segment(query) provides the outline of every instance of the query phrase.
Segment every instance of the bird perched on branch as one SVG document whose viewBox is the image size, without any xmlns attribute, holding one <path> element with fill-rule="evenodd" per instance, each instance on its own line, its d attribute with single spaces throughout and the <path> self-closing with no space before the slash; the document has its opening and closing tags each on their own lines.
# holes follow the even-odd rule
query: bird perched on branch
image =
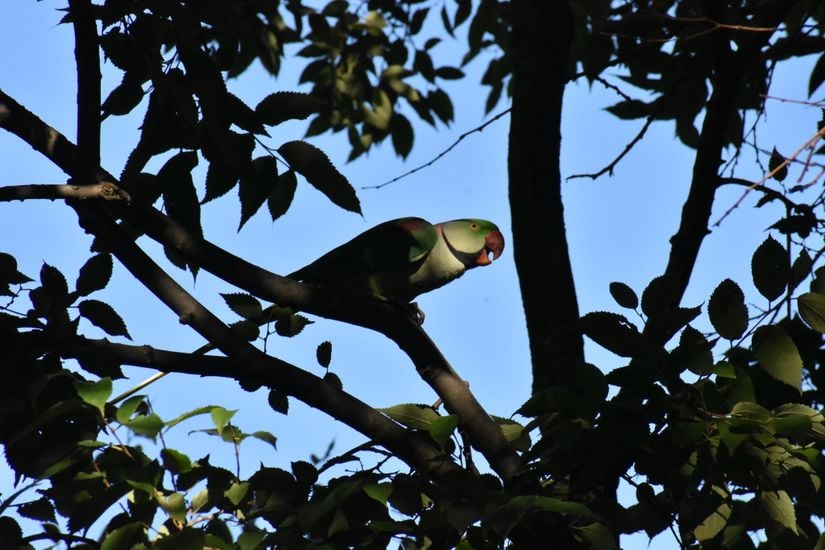
<svg viewBox="0 0 825 550">
<path fill-rule="evenodd" d="M 500 256 L 504 247 L 504 238 L 494 223 L 480 219 L 460 219 L 434 224 L 417 217 L 406 217 L 382 223 L 357 236 L 348 242 L 330 251 L 306 266 L 288 275 L 293 279 L 352 294 L 372 295 L 406 305 L 419 295 L 442 286 L 464 274 L 468 270 L 478 266 L 488 265 Z"/>
</svg>

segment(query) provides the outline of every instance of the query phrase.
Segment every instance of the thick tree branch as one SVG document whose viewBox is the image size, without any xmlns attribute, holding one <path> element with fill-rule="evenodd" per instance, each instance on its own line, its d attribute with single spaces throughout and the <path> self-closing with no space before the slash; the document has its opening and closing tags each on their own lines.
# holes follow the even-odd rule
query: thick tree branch
<svg viewBox="0 0 825 550">
<path fill-rule="evenodd" d="M 56 184 L 35 184 L 0 187 L 0 201 L 6 201 L 36 199 L 92 199 L 117 200 L 131 202 L 131 197 L 125 190 L 110 182 L 104 182 L 90 185 Z"/>
<path fill-rule="evenodd" d="M 311 313 L 372 329 L 389 337 L 411 358 L 421 376 L 436 392 L 451 412 L 456 413 L 474 445 L 505 481 L 513 477 L 520 463 L 519 458 L 500 430 L 470 392 L 466 384 L 449 365 L 438 349 L 420 327 L 396 307 L 374 299 L 345 297 L 280 277 L 241 259 L 197 236 L 150 206 L 134 203 L 130 205 L 109 203 L 119 215 L 152 238 L 183 255 L 211 273 L 262 298 Z M 71 175 L 79 162 L 76 148 L 62 136 L 0 91 L 0 126 L 21 137 Z M 40 135 L 51 135 L 53 141 L 60 144 L 60 156 L 53 154 L 54 148 L 46 146 Z M 74 207 L 84 214 L 93 212 L 76 202 Z M 184 321 L 189 322 L 186 310 L 179 312 Z M 212 337 L 204 335 L 225 351 Z"/>
<path fill-rule="evenodd" d="M 80 155 L 90 168 L 100 166 L 101 79 L 98 33 L 96 20 L 90 0 L 68 0 L 69 11 L 74 29 L 78 89 L 77 94 L 78 109 L 77 116 L 77 141 Z M 95 174 L 76 174 L 75 177 L 84 177 L 93 178 Z"/>
<path fill-rule="evenodd" d="M 550 386 L 571 384 L 575 367 L 583 361 L 583 340 L 573 325 L 579 314 L 565 231 L 559 161 L 560 157 L 562 96 L 566 82 L 565 72 L 574 24 L 570 8 L 565 0 L 522 0 L 513 3 L 513 98 L 508 158 L 509 188 L 515 261 L 518 271 L 532 357 L 534 393 Z"/>
<path fill-rule="evenodd" d="M 689 193 L 683 207 L 679 228 L 671 239 L 671 250 L 665 274 L 671 276 L 678 282 L 679 292 L 675 305 L 679 302 L 687 287 L 703 241 L 709 231 L 708 227 L 716 190 L 719 185 L 719 175 L 728 127 L 732 118 L 748 67 L 772 37 L 770 32 L 751 33 L 739 37 L 736 51 L 731 50 L 731 39 L 723 24 L 707 38 L 711 40 L 712 56 L 714 66 L 712 84 L 713 91 L 707 105 L 696 154 Z M 763 6 L 763 17 L 753 23 L 766 27 L 776 27 L 792 4 L 780 2 Z M 720 11 L 721 6 L 710 0 L 706 5 L 711 18 L 724 24 L 724 16 Z"/>
</svg>

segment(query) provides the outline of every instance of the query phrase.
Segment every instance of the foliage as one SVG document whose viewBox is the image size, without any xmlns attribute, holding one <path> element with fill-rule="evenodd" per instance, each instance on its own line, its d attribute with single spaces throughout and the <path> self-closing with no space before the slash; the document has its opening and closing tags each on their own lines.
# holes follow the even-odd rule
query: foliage
<svg viewBox="0 0 825 550">
<path fill-rule="evenodd" d="M 385 304 L 345 304 L 321 292 L 314 302 L 289 293 L 300 285 L 277 279 L 272 290 L 238 278 L 242 292 L 223 295 L 226 305 L 242 319 L 227 329 L 188 302 L 180 319 L 208 336 L 233 363 L 195 354 L 176 354 L 84 337 L 82 319 L 114 338 L 131 339 L 126 322 L 112 306 L 90 296 L 109 284 L 114 256 L 147 286 L 152 263 L 130 248 L 143 233 L 163 244 L 170 262 L 183 269 L 219 272 L 216 250 L 203 240 L 200 206 L 238 188 L 241 227 L 267 203 L 273 221 L 289 209 L 300 176 L 344 210 L 362 211 L 355 190 L 321 150 L 300 138 L 270 143 L 277 127 L 288 120 L 308 120 L 307 136 L 346 131 L 354 159 L 389 137 L 397 154 L 406 158 L 414 141 L 410 110 L 429 125 L 453 120 L 453 100 L 439 83 L 464 76 L 460 68 L 437 65 L 432 51 L 443 38 L 467 27 L 467 62 L 494 51 L 482 81 L 489 86 L 488 112 L 512 86 L 512 3 L 484 0 L 435 6 L 419 1 L 329 2 L 319 10 L 297 1 L 167 2 L 107 1 L 93 7 L 81 0 L 71 2 L 65 20 L 83 37 L 84 16 L 100 27 L 99 47 L 122 80 L 98 106 L 106 118 L 144 110 L 140 136 L 118 180 L 135 205 L 100 206 L 69 198 L 83 228 L 96 234 L 95 252 L 81 268 L 72 288 L 61 269 L 44 263 L 37 279 L 20 272 L 13 256 L 0 252 L 0 294 L 10 297 L 0 312 L 4 382 L 0 387 L 0 442 L 18 482 L 38 480 L 0 501 L 0 540 L 22 546 L 43 540 L 112 548 L 130 547 L 360 547 L 491 548 L 553 540 L 561 547 L 617 548 L 620 534 L 672 532 L 685 547 L 732 548 L 821 546 L 825 433 L 822 335 L 825 331 L 825 268 L 820 266 L 822 194 L 811 196 L 812 184 L 769 189 L 769 176 L 779 184 L 791 174 L 821 167 L 818 137 L 807 144 L 809 160 L 756 149 L 769 164 L 763 182 L 743 182 L 761 195 L 759 206 L 778 200 L 787 210 L 752 256 L 753 296 L 747 297 L 740 282 L 724 279 L 694 308 L 679 305 L 691 270 L 656 277 L 641 293 L 618 281 L 608 289 L 619 306 L 641 321 L 610 311 L 590 312 L 577 321 L 577 330 L 627 362 L 609 373 L 589 364 L 575 365 L 571 384 L 542 388 L 517 412 L 527 423 L 483 415 L 482 432 L 460 414 L 410 402 L 375 410 L 347 395 L 333 373 L 316 379 L 283 362 L 269 371 L 254 368 L 264 358 L 245 346 L 270 322 L 278 336 L 294 337 L 310 322 L 296 308 L 384 329 L 415 361 L 425 379 L 437 355 L 407 320 L 394 321 Z M 746 117 L 760 117 L 776 63 L 815 52 L 819 57 L 809 77 L 809 95 L 825 81 L 824 7 L 820 2 L 589 2 L 570 3 L 576 23 L 564 83 L 579 78 L 610 87 L 622 98 L 608 110 L 621 120 L 674 121 L 678 138 L 697 153 L 697 167 L 712 165 L 712 187 L 736 183 L 733 160 L 723 166 L 702 160 L 714 143 L 737 160 L 747 143 Z M 112 398 L 112 384 L 124 363 L 236 378 L 246 390 L 267 385 L 272 411 L 288 415 L 290 397 L 301 399 L 365 433 L 371 441 L 346 453 L 278 466 L 263 464 L 249 477 L 168 446 L 182 426 L 209 417 L 210 427 L 196 431 L 240 452 L 249 437 L 274 446 L 277 436 L 266 431 L 247 432 L 231 422 L 235 411 L 208 404 L 166 421 L 153 411 L 148 393 Z M 228 90 L 227 79 L 241 78 L 255 59 L 273 74 L 297 57 L 306 61 L 300 79 L 311 92 L 277 91 L 249 106 Z M 202 161 L 209 163 L 201 198 L 191 170 Z M 317 362 L 326 369 L 332 361 L 332 342 L 317 346 Z M 100 169 L 65 168 L 75 183 L 83 183 Z M 473 462 L 473 448 L 484 454 L 494 471 L 480 474 Z M 170 282 L 149 288 L 174 309 Z M 635 502 L 620 504 L 619 486 L 635 487 Z M 21 517 L 39 522 L 43 532 L 27 533 Z M 270 291 L 281 305 L 264 308 L 258 300 Z M 608 69 L 616 69 L 624 87 L 613 83 Z M 629 96 L 627 86 L 643 93 L 642 100 Z M 419 46 L 421 34 L 442 27 Z M 238 260 L 238 273 L 254 269 Z M 161 200 L 166 216 L 151 207 Z M 516 456 L 517 472 L 506 464 Z"/>
</svg>

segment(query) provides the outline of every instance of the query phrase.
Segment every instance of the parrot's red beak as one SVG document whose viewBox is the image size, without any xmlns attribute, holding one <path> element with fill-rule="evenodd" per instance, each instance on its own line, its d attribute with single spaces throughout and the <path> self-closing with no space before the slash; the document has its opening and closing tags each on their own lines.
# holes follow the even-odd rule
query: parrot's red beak
<svg viewBox="0 0 825 550">
<path fill-rule="evenodd" d="M 488 233 L 485 240 L 485 246 L 480 253 L 476 261 L 476 265 L 487 265 L 491 263 L 501 255 L 504 248 L 504 238 L 500 231 L 496 229 Z M 490 258 L 490 254 L 492 254 L 492 258 Z"/>
</svg>

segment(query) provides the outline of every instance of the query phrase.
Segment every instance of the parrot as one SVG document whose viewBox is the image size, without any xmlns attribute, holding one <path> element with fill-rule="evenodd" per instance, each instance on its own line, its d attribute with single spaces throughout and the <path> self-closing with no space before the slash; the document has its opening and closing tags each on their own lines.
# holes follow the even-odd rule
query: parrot
<svg viewBox="0 0 825 550">
<path fill-rule="evenodd" d="M 501 255 L 504 247 L 503 235 L 494 223 L 481 219 L 460 219 L 434 224 L 417 217 L 406 217 L 384 222 L 368 230 L 287 276 L 292 279 L 352 294 L 370 295 L 401 304 L 409 304 L 416 296 L 440 287 L 463 275 L 469 269 L 490 264 Z"/>
</svg>

